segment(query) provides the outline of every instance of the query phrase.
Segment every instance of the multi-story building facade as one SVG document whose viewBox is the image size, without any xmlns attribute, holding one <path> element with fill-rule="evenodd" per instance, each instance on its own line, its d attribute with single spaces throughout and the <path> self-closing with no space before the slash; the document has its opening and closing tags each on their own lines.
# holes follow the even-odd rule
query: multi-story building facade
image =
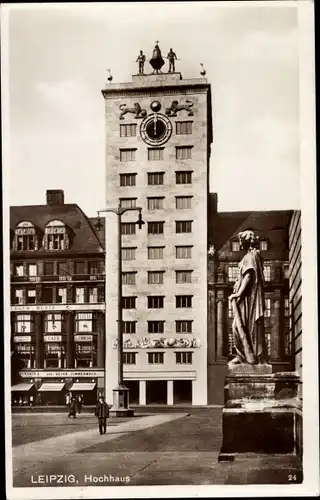
<svg viewBox="0 0 320 500">
<path fill-rule="evenodd" d="M 83 394 L 85 404 L 95 404 L 98 390 L 104 386 L 105 349 L 105 299 L 104 219 L 100 221 L 99 232 L 95 226 L 96 220 L 88 218 L 76 204 L 65 204 L 63 190 L 48 190 L 46 205 L 15 206 L 10 208 L 11 280 L 11 348 L 20 370 L 12 391 L 13 403 L 27 402 L 31 394 L 37 404 L 64 404 L 65 393 L 69 391 Z"/>
<path fill-rule="evenodd" d="M 231 293 L 238 274 L 238 264 L 243 256 L 239 246 L 238 233 L 247 229 L 253 229 L 259 238 L 261 255 L 263 259 L 265 288 L 265 332 L 267 344 L 269 362 L 273 367 L 273 371 L 284 371 L 292 369 L 293 364 L 290 334 L 289 285 L 289 222 L 292 211 L 222 212 L 217 212 L 217 194 L 210 194 L 209 224 L 208 299 L 208 402 L 212 404 L 222 404 L 224 395 L 224 382 L 227 371 L 227 363 L 234 355 L 232 328 L 233 314 L 228 297 Z"/>
<path fill-rule="evenodd" d="M 181 402 L 207 404 L 207 225 L 209 161 L 212 132 L 210 86 L 205 78 L 185 80 L 180 73 L 145 74 L 134 75 L 129 83 L 111 83 L 102 91 L 105 101 L 106 127 L 106 199 L 107 207 L 141 207 L 145 224 L 140 231 L 135 224 L 138 213 L 128 212 L 122 216 L 122 292 L 124 348 L 124 381 L 130 392 L 130 403 L 149 404 L 154 403 L 173 404 Z M 106 340 L 106 401 L 112 403 L 112 390 L 117 386 L 117 361 L 116 338 L 117 334 L 118 270 L 117 237 L 116 218 L 113 214 L 106 214 L 107 239 L 106 244 L 106 313 L 108 326 Z"/>
</svg>

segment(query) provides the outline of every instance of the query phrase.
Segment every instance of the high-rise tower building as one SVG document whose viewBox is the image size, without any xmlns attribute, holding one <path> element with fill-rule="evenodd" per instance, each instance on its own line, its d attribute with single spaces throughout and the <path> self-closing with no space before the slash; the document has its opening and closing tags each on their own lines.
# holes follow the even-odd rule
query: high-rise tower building
<svg viewBox="0 0 320 500">
<path fill-rule="evenodd" d="M 124 349 L 124 381 L 130 392 L 130 403 L 148 404 L 153 403 L 173 404 L 185 401 L 197 405 L 207 404 L 207 223 L 210 145 L 212 141 L 211 96 L 207 78 L 183 79 L 179 72 L 160 73 L 155 64 L 148 74 L 140 73 L 127 83 L 111 83 L 102 91 L 105 101 L 106 129 L 106 203 L 108 208 L 140 206 L 145 224 L 140 231 L 135 223 L 139 212 L 127 212 L 122 217 L 122 290 Z M 113 214 L 106 214 L 106 231 L 108 235 L 106 246 L 106 401 L 112 403 L 112 390 L 117 386 L 117 322 L 118 282 L 117 217 Z M 150 64 L 158 57 L 156 48 Z"/>
</svg>

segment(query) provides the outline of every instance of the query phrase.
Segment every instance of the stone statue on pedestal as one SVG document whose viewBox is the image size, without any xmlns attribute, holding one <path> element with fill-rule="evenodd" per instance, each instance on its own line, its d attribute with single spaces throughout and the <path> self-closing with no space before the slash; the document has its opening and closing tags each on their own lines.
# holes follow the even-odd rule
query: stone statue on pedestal
<svg viewBox="0 0 320 500">
<path fill-rule="evenodd" d="M 258 244 L 258 239 L 252 230 L 246 230 L 238 234 L 241 249 L 247 252 L 239 264 L 239 273 L 238 278 L 235 283 L 233 293 L 228 297 L 232 304 L 233 314 L 234 318 L 232 327 L 233 331 L 236 356 L 229 364 L 229 366 L 237 364 L 263 364 L 267 362 L 266 345 L 264 331 L 264 312 L 265 308 L 263 267 L 259 249 L 257 248 Z"/>
</svg>

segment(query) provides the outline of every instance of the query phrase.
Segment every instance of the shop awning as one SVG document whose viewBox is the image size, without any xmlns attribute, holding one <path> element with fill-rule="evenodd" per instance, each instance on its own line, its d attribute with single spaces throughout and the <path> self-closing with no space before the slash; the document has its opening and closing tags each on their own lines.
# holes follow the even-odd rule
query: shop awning
<svg viewBox="0 0 320 500">
<path fill-rule="evenodd" d="M 11 387 L 11 391 L 17 391 L 26 392 L 30 390 L 34 385 L 33 383 L 20 383 Z"/>
<path fill-rule="evenodd" d="M 66 383 L 43 383 L 39 389 L 39 392 L 59 392 L 64 388 L 65 384 Z"/>
<path fill-rule="evenodd" d="M 70 391 L 91 391 L 95 388 L 96 384 L 97 383 L 76 383 L 78 382 L 74 383 L 70 389 Z"/>
</svg>

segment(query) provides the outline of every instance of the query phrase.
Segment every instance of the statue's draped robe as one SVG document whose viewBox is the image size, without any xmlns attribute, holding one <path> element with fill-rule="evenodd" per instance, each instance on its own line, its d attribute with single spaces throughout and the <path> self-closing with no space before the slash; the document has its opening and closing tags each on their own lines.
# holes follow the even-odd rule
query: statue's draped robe
<svg viewBox="0 0 320 500">
<path fill-rule="evenodd" d="M 253 353 L 256 363 L 261 363 L 266 361 L 266 347 L 264 331 L 264 314 L 265 308 L 264 293 L 263 289 L 264 285 L 263 266 L 259 250 L 250 249 L 239 264 L 239 275 L 234 287 L 234 293 L 237 293 L 240 288 L 245 276 L 249 273 L 251 279 L 241 298 L 237 300 L 237 306 L 246 335 L 251 353 Z M 241 363 L 248 363 L 244 347 L 238 328 L 236 318 L 234 318 L 232 327 L 234 338 L 234 345 L 236 352 L 236 356 Z"/>
</svg>

